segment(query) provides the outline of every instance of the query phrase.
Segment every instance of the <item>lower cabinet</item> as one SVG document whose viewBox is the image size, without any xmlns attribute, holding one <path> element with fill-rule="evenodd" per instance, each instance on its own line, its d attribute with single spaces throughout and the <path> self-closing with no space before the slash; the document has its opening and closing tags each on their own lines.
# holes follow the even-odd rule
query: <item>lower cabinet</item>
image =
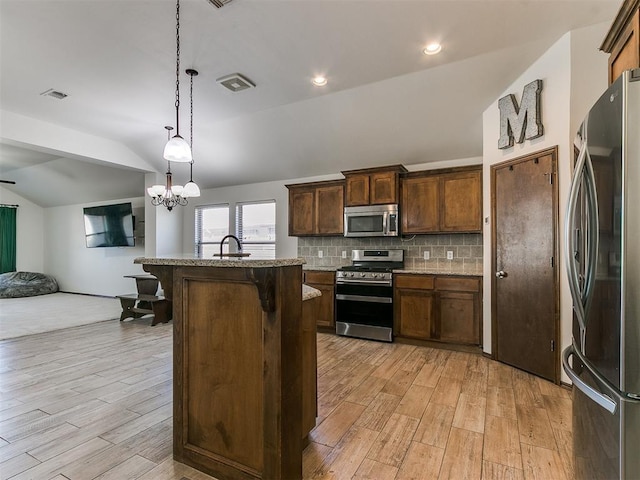
<svg viewBox="0 0 640 480">
<path fill-rule="evenodd" d="M 394 333 L 396 337 L 421 340 L 429 340 L 468 345 L 481 345 L 481 279 L 477 277 L 409 274 L 395 274 L 394 279 Z"/>
<path fill-rule="evenodd" d="M 317 271 L 309 270 L 304 272 L 304 283 L 321 291 L 322 295 L 316 305 L 316 323 L 318 327 L 324 327 L 328 329 L 335 329 L 335 272 L 331 271 Z"/>
</svg>

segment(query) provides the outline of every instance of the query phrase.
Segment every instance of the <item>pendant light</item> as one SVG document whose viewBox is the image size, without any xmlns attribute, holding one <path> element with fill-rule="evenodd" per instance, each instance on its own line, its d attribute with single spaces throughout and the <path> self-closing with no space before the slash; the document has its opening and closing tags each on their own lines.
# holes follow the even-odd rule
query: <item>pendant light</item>
<svg viewBox="0 0 640 480">
<path fill-rule="evenodd" d="M 182 195 L 184 197 L 200 197 L 200 189 L 197 184 L 193 180 L 193 166 L 194 162 L 193 157 L 193 77 L 198 75 L 198 71 L 191 69 L 187 69 L 186 72 L 190 77 L 190 144 L 192 155 L 192 159 L 190 163 L 190 180 L 184 187 Z"/>
<path fill-rule="evenodd" d="M 184 187 L 180 185 L 173 185 L 172 180 L 171 165 L 169 160 L 166 175 L 166 185 L 157 184 L 147 188 L 147 192 L 151 198 L 152 205 L 157 206 L 165 206 L 170 212 L 174 206 L 182 206 L 187 205 L 188 201 L 184 194 Z M 166 126 L 168 140 L 170 137 L 170 132 L 174 128 L 170 126 Z"/>
<path fill-rule="evenodd" d="M 176 120 L 176 135 L 168 141 L 164 149 L 163 157 L 169 161 L 186 163 L 191 162 L 192 158 L 191 149 L 188 143 L 180 136 L 179 129 L 180 83 L 179 84 L 180 68 L 180 37 L 179 33 L 180 29 L 179 15 L 180 11 L 180 1 L 177 0 L 176 7 L 176 83 L 175 98 Z"/>
</svg>

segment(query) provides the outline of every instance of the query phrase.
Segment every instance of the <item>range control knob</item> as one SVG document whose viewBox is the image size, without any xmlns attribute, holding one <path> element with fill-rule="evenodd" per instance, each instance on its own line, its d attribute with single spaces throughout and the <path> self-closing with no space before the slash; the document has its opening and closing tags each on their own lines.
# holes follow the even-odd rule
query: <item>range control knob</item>
<svg viewBox="0 0 640 480">
<path fill-rule="evenodd" d="M 366 277 L 366 273 L 362 273 L 361 272 L 360 277 Z"/>
</svg>

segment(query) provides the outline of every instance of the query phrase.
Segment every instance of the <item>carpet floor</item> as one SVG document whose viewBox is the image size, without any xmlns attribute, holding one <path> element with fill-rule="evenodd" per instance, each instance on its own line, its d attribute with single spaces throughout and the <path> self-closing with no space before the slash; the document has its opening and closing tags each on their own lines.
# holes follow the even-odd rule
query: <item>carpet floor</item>
<svg viewBox="0 0 640 480">
<path fill-rule="evenodd" d="M 52 294 L 30 297 L 0 299 L 0 340 L 56 330 L 108 320 L 119 319 L 122 311 L 119 300 L 115 298 L 65 293 L 58 292 Z"/>
</svg>

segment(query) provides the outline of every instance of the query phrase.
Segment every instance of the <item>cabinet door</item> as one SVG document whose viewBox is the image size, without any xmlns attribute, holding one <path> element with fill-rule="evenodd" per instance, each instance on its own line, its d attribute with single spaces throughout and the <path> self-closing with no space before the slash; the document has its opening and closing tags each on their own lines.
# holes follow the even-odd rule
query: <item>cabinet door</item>
<svg viewBox="0 0 640 480">
<path fill-rule="evenodd" d="M 315 189 L 292 189 L 289 193 L 289 235 L 294 236 L 313 235 L 315 232 Z"/>
<path fill-rule="evenodd" d="M 335 235 L 344 233 L 343 222 L 344 214 L 344 189 L 342 185 L 319 187 L 316 191 L 316 206 L 315 210 L 316 226 L 316 233 L 322 235 Z"/>
<path fill-rule="evenodd" d="M 346 197 L 345 206 L 357 206 L 368 205 L 370 200 L 370 193 L 369 174 L 364 174 L 362 175 L 351 175 L 346 178 Z"/>
<path fill-rule="evenodd" d="M 335 311 L 335 285 L 318 284 L 308 283 L 306 284 L 321 291 L 322 295 L 316 305 L 316 309 L 314 313 L 317 327 L 318 326 L 335 328 L 335 317 L 334 319 Z"/>
<path fill-rule="evenodd" d="M 624 27 L 624 31 L 620 35 L 618 40 L 613 47 L 609 60 L 609 84 L 613 83 L 620 75 L 623 71 L 640 67 L 640 8 L 631 17 L 628 24 Z"/>
<path fill-rule="evenodd" d="M 371 174 L 369 179 L 370 187 L 370 204 L 393 204 L 398 203 L 397 173 L 393 172 L 385 172 L 379 173 Z"/>
<path fill-rule="evenodd" d="M 437 338 L 441 341 L 461 344 L 480 345 L 480 335 L 478 303 L 477 294 L 464 292 L 438 292 L 438 309 L 439 313 L 436 331 Z"/>
<path fill-rule="evenodd" d="M 434 313 L 434 292 L 429 290 L 421 290 L 405 289 L 397 288 L 395 301 L 396 333 L 398 336 L 425 340 L 432 338 L 434 331 L 433 317 Z"/>
<path fill-rule="evenodd" d="M 401 210 L 402 220 L 402 234 L 417 234 L 438 232 L 439 228 L 439 176 L 423 176 L 425 177 L 407 178 L 402 181 L 402 206 Z"/>
<path fill-rule="evenodd" d="M 482 225 L 482 211 L 481 170 L 476 171 L 441 175 L 441 201 L 440 230 L 444 232 L 480 232 Z"/>
</svg>

